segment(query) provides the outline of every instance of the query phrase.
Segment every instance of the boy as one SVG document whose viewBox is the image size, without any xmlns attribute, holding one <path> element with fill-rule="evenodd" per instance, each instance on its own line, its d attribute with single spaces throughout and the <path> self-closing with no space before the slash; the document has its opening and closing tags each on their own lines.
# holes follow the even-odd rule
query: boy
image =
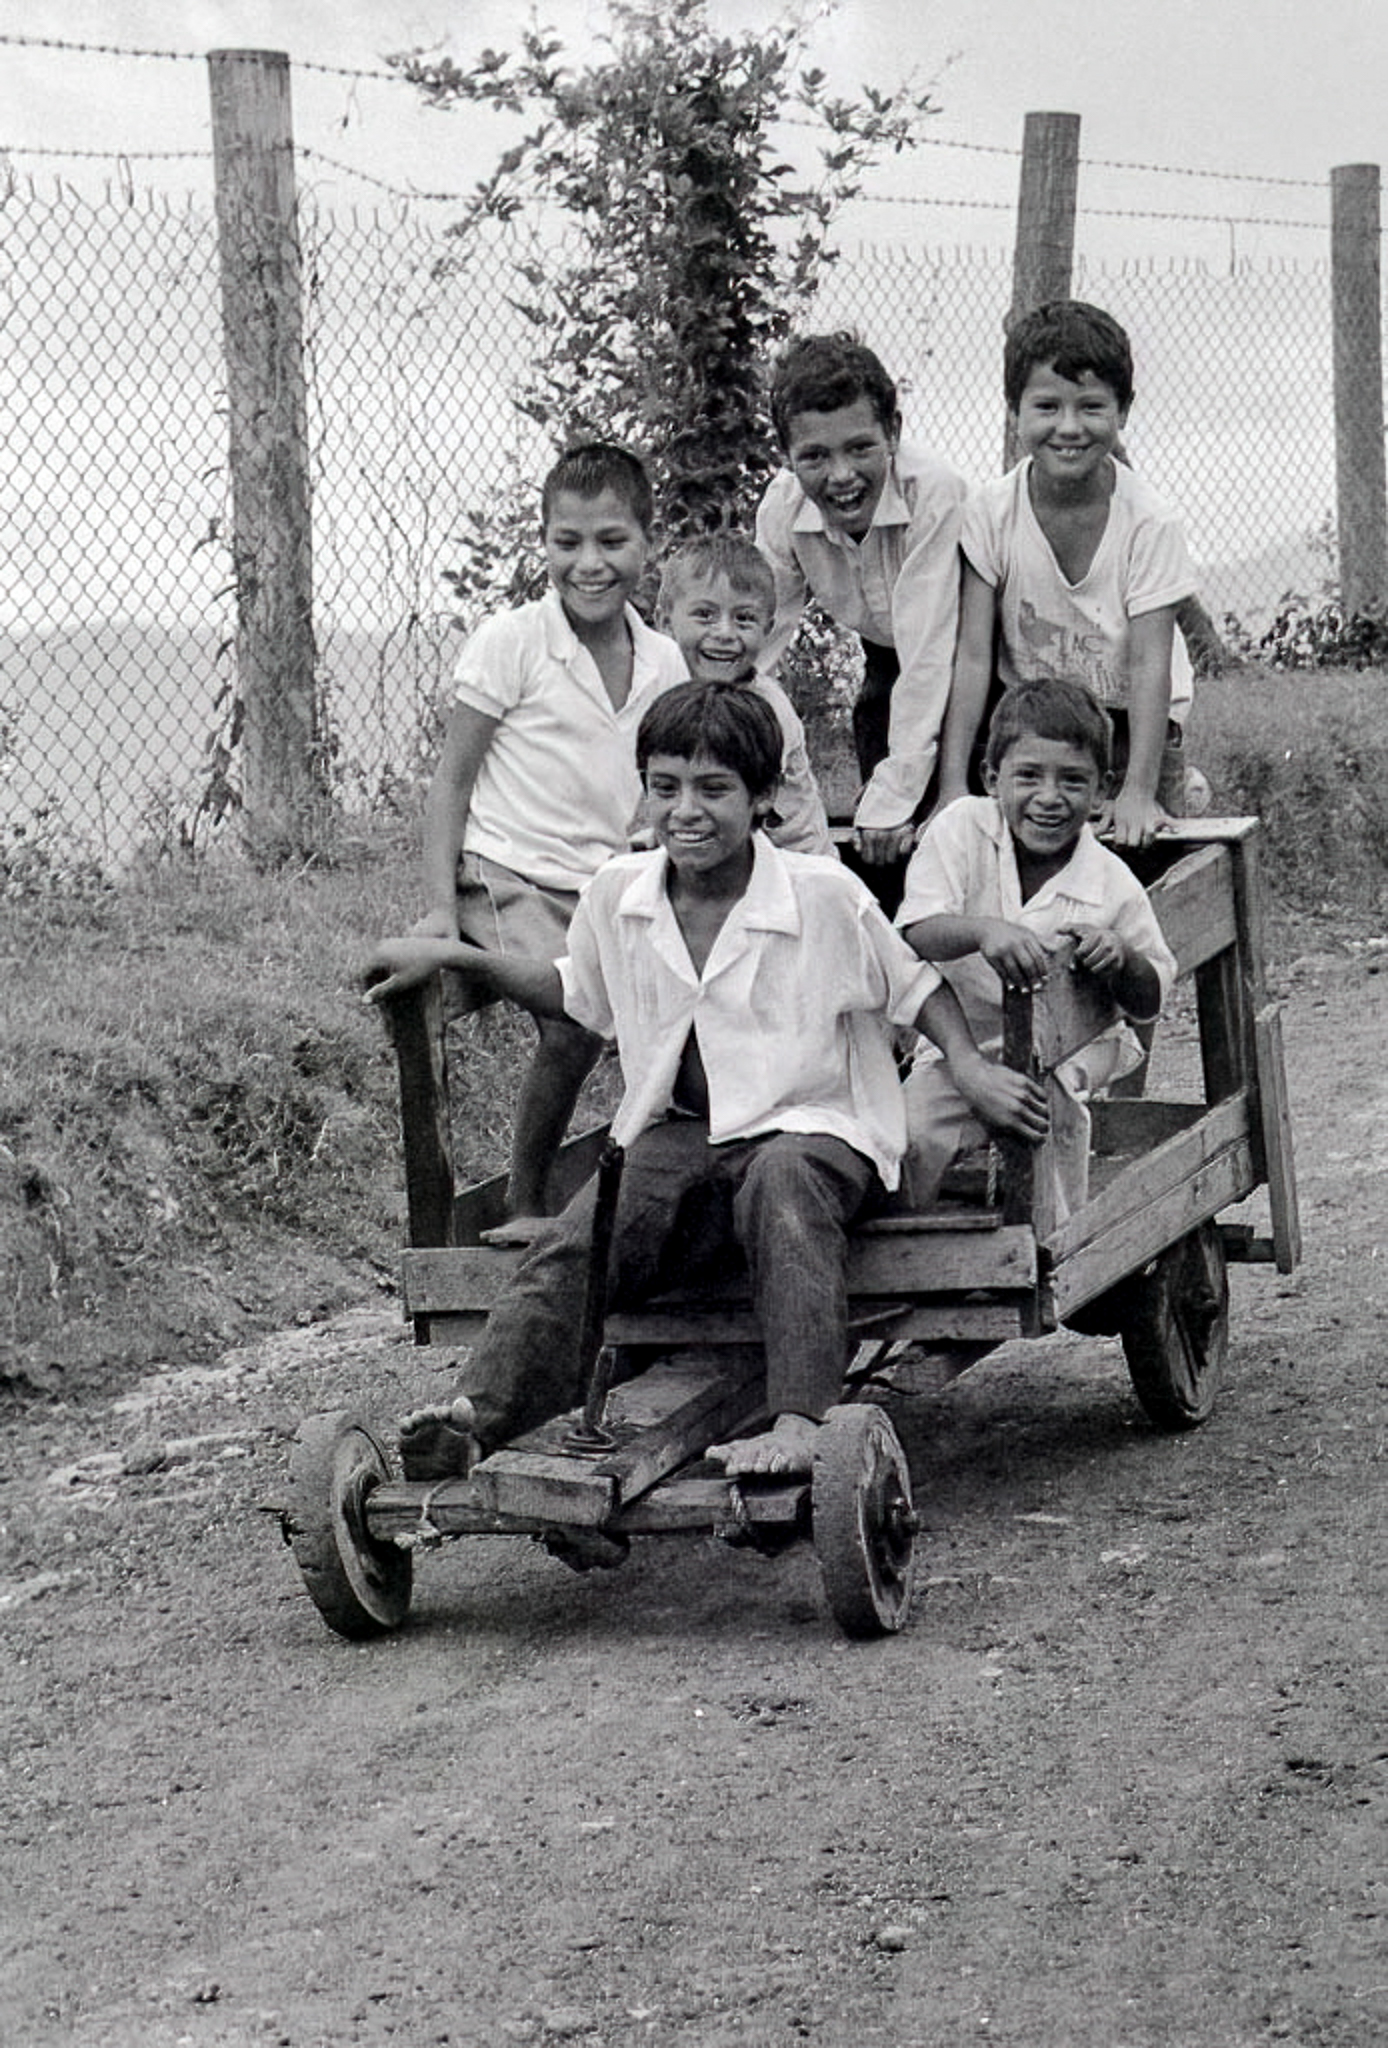
<svg viewBox="0 0 1388 2048">
<path fill-rule="evenodd" d="M 984 772 L 989 795 L 959 799 L 932 819 L 909 866 L 898 922 L 912 948 L 926 960 L 951 963 L 945 970 L 959 997 L 975 1048 L 995 1056 L 1001 1044 L 1003 984 L 1033 990 L 1046 980 L 1057 941 L 1074 937 L 1073 970 L 1091 976 L 1113 1004 L 1113 1023 L 1055 1071 L 1048 1095 L 1058 1179 L 1050 1193 L 1056 1221 L 1086 1198 L 1089 1129 L 1086 1097 L 1139 1065 L 1143 1049 L 1129 1022 L 1154 1022 L 1175 975 L 1176 965 L 1142 887 L 1122 860 L 1096 840 L 1089 823 L 1106 787 L 1110 753 L 1109 718 L 1087 688 L 1069 681 L 1017 685 L 1002 696 L 990 725 Z M 910 1148 L 906 1180 L 914 1207 L 929 1206 L 952 1159 L 984 1135 L 968 1099 L 977 1082 L 923 1045 L 905 1085 Z"/>
<path fill-rule="evenodd" d="M 764 820 L 768 838 L 786 850 L 835 855 L 824 806 L 809 761 L 803 725 L 787 694 L 775 680 L 757 673 L 757 662 L 775 615 L 775 582 L 767 562 L 750 541 L 728 532 L 687 541 L 663 565 L 656 615 L 657 626 L 675 640 L 692 681 L 725 682 L 754 689 L 772 707 L 782 731 L 783 752 L 774 810 Z"/>
<path fill-rule="evenodd" d="M 855 846 L 872 867 L 900 861 L 911 850 L 914 822 L 932 775 L 949 686 L 958 619 L 958 543 L 965 484 L 952 467 L 923 448 L 903 443 L 896 387 L 875 354 L 845 332 L 793 340 L 775 367 L 770 396 L 773 423 L 788 465 L 767 487 L 756 518 L 756 540 L 776 575 L 777 615 L 760 666 L 772 670 L 793 636 L 810 594 L 836 622 L 859 633 L 865 656 L 864 682 L 853 712 L 854 743 L 863 787 L 855 814 Z"/>
<path fill-rule="evenodd" d="M 966 793 L 970 756 L 993 686 L 995 637 L 1002 686 L 1064 675 L 1086 682 L 1113 716 L 1118 791 L 1112 805 L 1112 835 L 1117 846 L 1145 844 L 1164 818 L 1183 809 L 1182 725 L 1191 703 L 1191 667 L 1175 616 L 1197 583 L 1176 515 L 1118 458 L 1134 389 L 1127 334 L 1110 315 L 1081 301 L 1053 301 L 1020 318 L 1007 335 L 1004 362 L 1005 394 L 1023 456 L 1014 469 L 971 494 L 965 509 L 962 540 L 964 564 L 958 649 L 941 750 L 940 806 Z"/>
<path fill-rule="evenodd" d="M 584 892 L 560 963 L 482 954 L 462 944 L 413 936 L 383 943 L 369 970 L 376 1000 L 444 965 L 549 1016 L 565 1011 L 592 1032 L 616 1038 L 626 1089 L 611 1130 L 627 1151 L 612 1242 L 611 1299 L 629 1306 L 740 1251 L 746 1258 L 766 1351 L 768 1431 L 713 1451 L 731 1474 L 808 1472 L 819 1420 L 839 1396 L 847 1359 L 846 1230 L 864 1205 L 896 1181 L 906 1133 L 887 1020 L 917 1023 L 964 1057 L 966 1032 L 953 992 L 896 934 L 862 885 L 834 860 L 779 851 L 756 828 L 773 800 L 782 736 L 771 708 L 748 688 L 690 683 L 660 696 L 644 715 L 636 744 L 657 849 L 611 860 Z M 581 1399 L 579 1341 L 592 1215 L 591 1182 L 529 1249 L 473 1354 L 461 1399 L 403 1418 L 401 1455 L 410 1477 L 437 1477 Z M 980 1062 L 971 1106 L 1023 1136 L 1040 1137 L 1045 1120 L 1036 1084 Z"/>
<path fill-rule="evenodd" d="M 570 450 L 550 470 L 541 489 L 543 544 L 551 588 L 542 599 L 486 619 L 464 646 L 455 671 L 455 699 L 424 811 L 424 869 L 429 908 L 416 930 L 446 940 L 463 936 L 488 950 L 559 957 L 580 888 L 607 858 L 629 845 L 627 826 L 641 796 L 631 746 L 642 712 L 656 694 L 684 678 L 674 644 L 645 625 L 630 602 L 648 559 L 653 498 L 644 468 L 635 456 L 614 444 L 589 443 Z M 600 1052 L 600 1041 L 563 1016 L 537 1018 L 539 1041 L 516 1106 L 509 1195 L 512 1223 L 497 1234 L 524 1241 L 532 1219 L 546 1214 L 548 1175 L 584 1081 Z"/>
</svg>

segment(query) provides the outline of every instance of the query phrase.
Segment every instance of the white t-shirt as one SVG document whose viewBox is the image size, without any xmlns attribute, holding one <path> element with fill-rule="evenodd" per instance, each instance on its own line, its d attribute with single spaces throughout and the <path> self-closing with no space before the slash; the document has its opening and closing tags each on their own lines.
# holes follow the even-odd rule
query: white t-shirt
<svg viewBox="0 0 1388 2048">
<path fill-rule="evenodd" d="M 1197 582 L 1179 519 L 1125 464 L 1115 462 L 1107 524 L 1087 573 L 1076 583 L 1067 581 L 1033 511 L 1028 483 L 1031 461 L 1028 457 L 1010 471 L 973 491 L 965 504 L 961 542 L 965 557 L 982 580 L 996 590 L 1000 622 L 999 674 L 1004 684 L 1061 678 L 1086 683 L 1104 705 L 1126 708 L 1128 700 L 1128 634 L 1130 620 L 1181 601 L 1195 591 Z M 1184 723 L 1192 698 L 1192 673 L 1183 635 L 1173 633 L 1171 718 Z"/>
<path fill-rule="evenodd" d="M 750 883 L 718 933 L 701 976 L 696 973 L 668 897 L 664 850 L 618 856 L 595 876 L 578 903 L 560 970 L 566 1011 L 587 1028 L 617 1042 L 626 1090 L 611 1128 L 618 1143 L 627 1143 L 669 1108 L 682 1050 L 694 1028 L 708 1085 L 710 1139 L 725 1142 L 777 1131 L 832 1134 L 872 1161 L 887 1188 L 896 1187 L 907 1132 L 889 1023 L 910 1024 L 940 981 L 939 969 L 920 960 L 891 926 L 863 884 L 835 859 L 783 852 L 757 832 Z"/>
<path fill-rule="evenodd" d="M 625 612 L 634 651 L 631 687 L 626 703 L 615 711 L 595 662 L 576 635 L 555 590 L 541 599 L 487 618 L 467 640 L 455 669 L 455 700 L 499 721 L 473 788 L 462 845 L 544 886 L 576 892 L 609 856 L 626 848 L 640 793 L 634 750 L 636 731 L 644 711 L 655 697 L 687 677 L 676 643 L 648 627 L 631 607 Z"/>
</svg>

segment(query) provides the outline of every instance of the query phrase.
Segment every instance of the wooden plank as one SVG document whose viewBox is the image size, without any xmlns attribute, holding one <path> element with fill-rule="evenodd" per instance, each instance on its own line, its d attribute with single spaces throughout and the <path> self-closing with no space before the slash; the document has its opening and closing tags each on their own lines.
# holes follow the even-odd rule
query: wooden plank
<svg viewBox="0 0 1388 2048">
<path fill-rule="evenodd" d="M 485 1329 L 488 1317 L 486 1310 L 455 1313 L 418 1314 L 412 1317 L 416 1344 L 422 1345 L 465 1348 L 475 1345 Z"/>
<path fill-rule="evenodd" d="M 877 1332 L 894 1340 L 910 1338 L 999 1342 L 1029 1331 L 1023 1326 L 1036 1301 L 1034 1288 L 992 1299 L 961 1299 L 873 1301 L 861 1297 L 850 1303 L 850 1336 Z M 760 1329 L 751 1311 L 714 1308 L 704 1313 L 687 1310 L 676 1313 L 650 1309 L 610 1314 L 605 1327 L 609 1341 L 634 1348 L 664 1349 L 696 1343 L 741 1344 L 760 1341 Z"/>
<path fill-rule="evenodd" d="M 618 1501 L 615 1477 L 578 1457 L 506 1448 L 494 1452 L 475 1468 L 469 1479 L 478 1506 L 493 1512 L 529 1518 L 550 1524 L 564 1523 L 585 1527 L 599 1527 L 608 1520 Z"/>
<path fill-rule="evenodd" d="M 611 1530 L 630 1535 L 718 1529 L 733 1520 L 729 1481 L 720 1477 L 678 1477 L 664 1482 L 617 1512 Z M 783 1527 L 796 1522 L 810 1491 L 809 1482 L 803 1479 L 771 1484 L 760 1482 L 745 1483 L 741 1493 L 752 1526 Z"/>
<path fill-rule="evenodd" d="M 1092 1241 L 1103 1237 L 1189 1181 L 1196 1186 L 1212 1163 L 1239 1145 L 1251 1155 L 1249 1108 L 1246 1096 L 1240 1095 L 1207 1111 L 1200 1120 L 1122 1170 L 1081 1208 L 1059 1225 L 1044 1247 L 1056 1265 Z M 1247 1184 L 1234 1199 L 1239 1199 L 1257 1184 L 1251 1173 Z"/>
<path fill-rule="evenodd" d="M 1231 855 L 1223 845 L 1209 845 L 1190 853 L 1150 885 L 1148 896 L 1164 935 L 1177 960 L 1178 974 L 1185 976 L 1208 959 L 1234 945 L 1237 937 Z"/>
<path fill-rule="evenodd" d="M 1052 1274 L 1051 1292 L 1056 1314 L 1063 1321 L 1084 1304 L 1143 1267 L 1159 1251 L 1245 1195 L 1255 1183 L 1251 1144 L 1246 1134 L 1236 1137 L 1193 1170 L 1180 1172 L 1167 1185 L 1155 1189 L 1142 1207 L 1113 1218 L 1104 1229 L 1059 1261 Z M 1172 1141 L 1174 1146 L 1188 1145 L 1188 1138 Z"/>
<path fill-rule="evenodd" d="M 1035 1237 L 1027 1225 L 984 1231 L 965 1229 L 956 1235 L 933 1228 L 856 1237 L 850 1246 L 849 1295 L 931 1296 L 953 1291 L 1026 1289 L 1034 1284 L 1037 1270 Z M 403 1255 L 402 1274 L 406 1312 L 412 1316 L 486 1312 L 494 1306 L 523 1254 L 512 1248 L 459 1246 L 444 1248 L 411 1248 Z M 713 1307 L 741 1308 L 748 1299 L 745 1283 L 720 1290 Z M 654 1307 L 667 1314 L 673 1305 L 701 1313 L 708 1297 L 663 1297 Z"/>
<path fill-rule="evenodd" d="M 442 992 L 437 975 L 389 1002 L 384 1013 L 397 1060 L 406 1185 L 409 1238 L 412 1245 L 444 1246 L 453 1242 L 453 1189 L 454 1173 L 447 1073 L 443 1039 Z"/>
<path fill-rule="evenodd" d="M 689 1354 L 658 1363 L 625 1389 L 615 1389 L 609 1407 L 609 1427 L 619 1440 L 613 1449 L 591 1458 L 565 1449 L 566 1440 L 582 1412 L 577 1410 L 549 1421 L 482 1461 L 469 1477 L 478 1505 L 500 1512 L 592 1527 L 604 1523 L 622 1502 L 639 1496 L 657 1481 L 763 1411 L 764 1375 L 759 1355 L 744 1351 L 696 1358 Z"/>
<path fill-rule="evenodd" d="M 1112 1155 L 1130 1155 L 1150 1151 L 1170 1137 L 1188 1128 L 1206 1113 L 1206 1104 L 1163 1101 L 1150 1098 L 1100 1098 L 1091 1104 L 1092 1130 L 1091 1152 L 1099 1159 Z"/>
<path fill-rule="evenodd" d="M 1255 1017 L 1255 1040 L 1260 1113 L 1275 1262 L 1280 1273 L 1293 1272 L 1301 1257 L 1301 1232 L 1293 1164 L 1292 1133 L 1283 1054 L 1280 1004 L 1268 1004 Z"/>
</svg>

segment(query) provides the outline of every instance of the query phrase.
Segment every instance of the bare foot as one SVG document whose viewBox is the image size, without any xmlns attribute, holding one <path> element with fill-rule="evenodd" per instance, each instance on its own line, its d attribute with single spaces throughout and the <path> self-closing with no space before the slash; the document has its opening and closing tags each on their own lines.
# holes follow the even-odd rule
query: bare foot
<svg viewBox="0 0 1388 2048">
<path fill-rule="evenodd" d="M 401 1419 L 398 1435 L 401 1463 L 406 1480 L 429 1481 L 455 1476 L 465 1477 L 482 1454 L 476 1433 L 476 1416 L 470 1399 L 461 1395 L 451 1402 L 410 1412 Z"/>
<path fill-rule="evenodd" d="M 518 1215 L 510 1218 L 498 1225 L 479 1233 L 481 1241 L 488 1246 L 505 1248 L 528 1247 L 539 1235 L 548 1221 L 547 1217 L 536 1215 Z"/>
<path fill-rule="evenodd" d="M 760 1476 L 808 1476 L 812 1471 L 815 1445 L 820 1424 L 811 1418 L 797 1413 L 786 1413 L 777 1417 L 770 1430 L 751 1437 L 709 1447 L 706 1456 L 723 1465 L 729 1477 Z"/>
</svg>

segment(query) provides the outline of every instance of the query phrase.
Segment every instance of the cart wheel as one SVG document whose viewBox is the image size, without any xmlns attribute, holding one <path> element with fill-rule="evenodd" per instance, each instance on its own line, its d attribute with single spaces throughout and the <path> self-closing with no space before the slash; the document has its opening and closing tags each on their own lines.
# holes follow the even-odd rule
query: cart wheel
<svg viewBox="0 0 1388 2048">
<path fill-rule="evenodd" d="M 918 1525 L 912 1502 L 909 1468 L 895 1431 L 884 1412 L 873 1404 L 833 1407 L 817 1435 L 811 1497 L 815 1548 L 831 1613 L 847 1635 L 861 1640 L 901 1629 L 907 1617 L 914 1576 L 914 1541 Z"/>
<path fill-rule="evenodd" d="M 336 1411 L 308 1417 L 300 1426 L 291 1452 L 285 1528 L 309 1593 L 329 1627 L 348 1639 L 361 1639 L 398 1627 L 408 1612 L 412 1587 L 412 1558 L 407 1550 L 372 1539 L 367 1527 L 364 1504 L 372 1490 L 391 1475 L 385 1451 L 370 1428 L 348 1413 Z"/>
<path fill-rule="evenodd" d="M 1141 1405 L 1157 1428 L 1178 1432 L 1196 1427 L 1211 1414 L 1225 1367 L 1228 1335 L 1228 1277 L 1222 1237 L 1214 1223 L 1205 1223 L 1159 1254 L 1151 1265 L 1126 1285 L 1121 1337 L 1130 1375 Z"/>
</svg>

